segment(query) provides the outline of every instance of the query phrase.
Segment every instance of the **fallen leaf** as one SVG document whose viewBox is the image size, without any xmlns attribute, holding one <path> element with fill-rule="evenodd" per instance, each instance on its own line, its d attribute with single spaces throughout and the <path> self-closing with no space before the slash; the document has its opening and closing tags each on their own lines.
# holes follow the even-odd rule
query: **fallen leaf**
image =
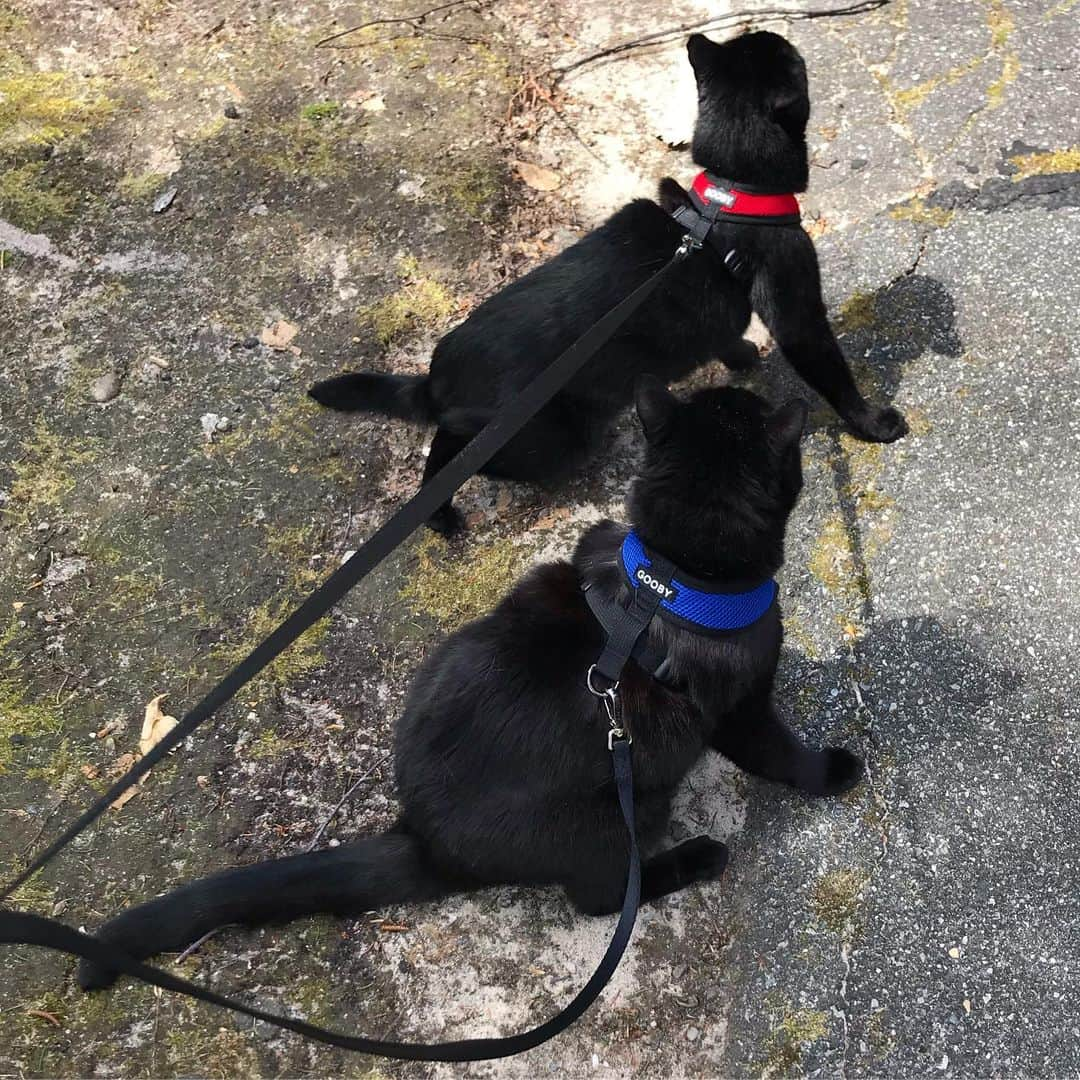
<svg viewBox="0 0 1080 1080">
<path fill-rule="evenodd" d="M 109 810 L 119 810 L 140 792 L 140 784 L 135 784 L 122 793 L 119 797 L 110 804 Z"/>
<path fill-rule="evenodd" d="M 122 755 L 113 762 L 109 767 L 106 774 L 111 778 L 120 776 L 133 766 L 138 759 L 135 753 L 127 752 Z"/>
<path fill-rule="evenodd" d="M 162 694 L 150 701 L 145 708 L 144 721 L 139 742 L 139 757 L 145 756 L 177 725 L 177 721 L 174 717 L 166 715 L 160 710 L 160 702 L 167 696 Z"/>
<path fill-rule="evenodd" d="M 533 527 L 536 529 L 548 529 L 554 526 L 557 522 L 569 519 L 571 515 L 570 509 L 566 507 L 557 507 L 549 513 L 537 520 Z"/>
<path fill-rule="evenodd" d="M 124 726 L 122 720 L 114 719 L 109 721 L 98 730 L 94 736 L 97 739 L 102 739 L 118 731 Z"/>
<path fill-rule="evenodd" d="M 299 332 L 299 328 L 285 320 L 277 320 L 268 327 L 264 327 L 260 334 L 260 342 L 268 347 L 277 351 L 290 351 L 299 356 L 300 351 L 296 346 L 292 346 L 291 342 Z"/>
<path fill-rule="evenodd" d="M 527 162 L 516 160 L 512 162 L 520 179 L 528 186 L 536 190 L 544 192 L 552 191 L 561 186 L 562 178 L 557 172 L 542 166 Z"/>
<path fill-rule="evenodd" d="M 110 766 L 108 772 L 110 777 L 118 777 L 127 771 L 139 760 L 152 750 L 177 724 L 177 719 L 163 713 L 160 706 L 166 695 L 162 694 L 151 700 L 145 707 L 143 723 L 137 753 L 125 753 Z M 119 810 L 137 794 L 149 775 L 149 771 L 141 777 L 138 782 L 122 793 L 109 807 L 113 810 Z"/>
<path fill-rule="evenodd" d="M 803 226 L 805 232 L 813 238 L 818 238 L 827 232 L 830 227 L 828 220 L 825 217 L 821 216 L 817 218 L 807 221 Z"/>
<path fill-rule="evenodd" d="M 94 780 L 99 776 L 100 772 L 98 766 L 91 764 L 85 764 L 80 767 L 81 773 L 89 780 Z"/>
</svg>

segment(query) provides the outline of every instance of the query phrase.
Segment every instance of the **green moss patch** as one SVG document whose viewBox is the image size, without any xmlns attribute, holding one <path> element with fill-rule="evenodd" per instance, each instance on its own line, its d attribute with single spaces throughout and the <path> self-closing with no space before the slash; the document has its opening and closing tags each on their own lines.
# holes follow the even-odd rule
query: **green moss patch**
<svg viewBox="0 0 1080 1080">
<path fill-rule="evenodd" d="M 417 611 L 432 617 L 445 628 L 452 629 L 491 610 L 510 588 L 524 564 L 525 554 L 508 540 L 472 547 L 466 559 L 450 556 L 445 540 L 430 533 L 420 542 L 415 551 L 416 567 L 400 595 Z"/>
<path fill-rule="evenodd" d="M 82 440 L 65 438 L 53 432 L 40 419 L 32 437 L 23 444 L 23 456 L 13 464 L 14 479 L 9 490 L 10 505 L 5 510 L 6 516 L 28 521 L 34 514 L 58 506 L 76 484 L 72 471 L 74 467 L 91 459 L 93 454 Z"/>
<path fill-rule="evenodd" d="M 399 290 L 370 305 L 361 308 L 357 313 L 358 322 L 371 327 L 382 345 L 387 345 L 417 330 L 437 327 L 453 313 L 456 307 L 453 297 L 443 285 L 422 273 L 418 262 L 413 257 L 406 257 L 399 262 L 399 273 L 406 282 Z"/>
<path fill-rule="evenodd" d="M 807 1045 L 826 1036 L 828 1032 L 828 1018 L 824 1012 L 817 1010 L 799 1010 L 784 1017 L 781 1023 L 770 1035 L 766 1049 L 767 1055 L 762 1071 L 762 1076 L 768 1078 L 799 1075 L 803 1051 Z"/>
<path fill-rule="evenodd" d="M 859 898 L 869 877 L 865 871 L 847 868 L 840 868 L 822 875 L 815 884 L 811 892 L 810 901 L 811 907 L 818 921 L 834 932 L 842 933 L 854 922 Z"/>
<path fill-rule="evenodd" d="M 938 228 L 944 228 L 951 222 L 954 215 L 952 210 L 941 207 L 930 207 L 923 198 L 916 198 L 907 202 L 893 207 L 889 212 L 891 217 L 896 220 L 903 220 L 932 226 Z"/>
<path fill-rule="evenodd" d="M 1016 166 L 1017 170 L 1012 177 L 1013 182 L 1017 182 L 1032 176 L 1080 172 L 1080 146 L 1064 149 L 1016 155 L 1009 158 L 1009 162 Z"/>
<path fill-rule="evenodd" d="M 317 122 L 333 118 L 340 112 L 341 106 L 339 102 L 327 101 L 309 104 L 303 107 L 300 112 L 301 118 L 308 121 Z"/>
<path fill-rule="evenodd" d="M 0 775 L 13 764 L 20 746 L 26 742 L 56 732 L 61 726 L 59 716 L 52 707 L 31 700 L 20 675 L 26 670 L 25 659 L 30 647 L 21 641 L 22 632 L 17 620 L 14 616 L 0 637 Z"/>
</svg>

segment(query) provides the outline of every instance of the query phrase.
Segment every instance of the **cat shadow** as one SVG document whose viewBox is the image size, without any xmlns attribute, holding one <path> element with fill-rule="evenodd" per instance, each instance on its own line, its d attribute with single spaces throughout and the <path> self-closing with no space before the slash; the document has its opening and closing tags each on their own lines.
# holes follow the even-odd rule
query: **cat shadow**
<svg viewBox="0 0 1080 1080">
<path fill-rule="evenodd" d="M 981 739 L 979 718 L 989 708 L 1023 689 L 1024 674 L 993 660 L 980 637 L 990 634 L 998 616 L 990 609 L 961 615 L 965 629 L 948 626 L 932 616 L 893 618 L 874 625 L 846 650 L 826 659 L 816 659 L 796 648 L 784 646 L 778 672 L 775 701 L 779 712 L 803 741 L 812 746 L 846 745 L 864 756 L 879 791 L 906 772 L 955 771 L 955 746 L 964 745 L 965 766 L 996 757 L 995 736 L 988 727 L 986 740 Z M 755 780 L 754 803 L 770 818 L 770 826 L 795 825 L 800 806 L 812 801 L 781 786 Z"/>
<path fill-rule="evenodd" d="M 905 366 L 929 352 L 946 356 L 959 356 L 964 348 L 956 327 L 956 308 L 952 295 L 938 279 L 911 273 L 872 293 L 856 293 L 843 305 L 835 325 L 837 340 L 863 393 L 875 404 L 891 403 L 900 386 Z M 833 411 L 818 397 L 808 424 L 808 432 L 823 432 L 827 439 L 827 456 L 861 601 L 860 619 L 870 622 L 875 616 L 869 575 L 857 513 L 858 493 L 852 478 L 849 454 L 839 436 L 845 429 Z M 736 381 L 778 403 L 796 396 L 817 397 L 774 349 L 758 367 Z"/>
</svg>

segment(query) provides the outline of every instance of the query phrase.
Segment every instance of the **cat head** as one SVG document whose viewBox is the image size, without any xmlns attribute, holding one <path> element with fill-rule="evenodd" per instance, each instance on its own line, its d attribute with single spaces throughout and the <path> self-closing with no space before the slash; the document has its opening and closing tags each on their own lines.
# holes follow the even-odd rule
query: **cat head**
<svg viewBox="0 0 1080 1080">
<path fill-rule="evenodd" d="M 700 390 L 684 401 L 674 395 L 656 377 L 644 376 L 638 384 L 636 405 L 646 439 L 644 464 L 628 498 L 628 510 L 635 529 L 644 542 L 693 576 L 753 584 L 773 575 L 782 564 L 785 526 L 802 488 L 800 440 L 808 413 L 807 403 L 798 398 L 776 408 L 748 390 L 722 387 Z"/>
<path fill-rule="evenodd" d="M 753 32 L 717 44 L 698 33 L 689 38 L 687 49 L 698 88 L 698 113 L 692 144 L 693 161 L 716 175 L 732 182 L 796 192 L 805 190 L 808 182 L 808 163 L 805 132 L 810 110 L 805 63 L 796 49 L 787 40 L 772 32 Z"/>
</svg>

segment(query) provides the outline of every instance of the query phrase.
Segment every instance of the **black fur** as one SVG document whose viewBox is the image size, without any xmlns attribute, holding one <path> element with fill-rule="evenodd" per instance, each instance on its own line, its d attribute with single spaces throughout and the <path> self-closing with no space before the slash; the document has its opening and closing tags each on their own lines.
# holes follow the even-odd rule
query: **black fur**
<svg viewBox="0 0 1080 1080">
<path fill-rule="evenodd" d="M 907 430 L 896 409 L 871 407 L 860 395 L 827 321 L 814 244 L 803 229 L 724 224 L 725 237 L 754 268 L 749 295 L 709 249 L 690 258 L 593 359 L 584 370 L 484 471 L 494 475 L 544 483 L 558 480 L 596 448 L 613 416 L 630 402 L 636 377 L 646 372 L 674 382 L 715 357 L 744 368 L 751 359 L 741 337 L 756 310 L 797 372 L 828 400 L 857 436 L 872 441 L 892 441 Z M 427 384 L 428 418 L 438 424 L 424 476 L 425 481 L 445 465 L 500 407 L 613 306 L 664 264 L 678 246 L 683 231 L 669 213 L 688 197 L 675 181 L 667 177 L 660 185 L 660 204 L 643 198 L 632 202 L 572 247 L 488 299 L 435 346 Z M 697 78 L 699 106 L 692 151 L 695 162 L 719 176 L 752 186 L 801 192 L 807 185 L 808 165 L 805 128 L 809 112 L 805 66 L 796 49 L 776 34 L 760 31 L 717 44 L 698 34 L 689 39 L 688 53 Z M 346 374 L 311 388 L 315 399 L 337 408 L 383 410 L 393 375 Z M 432 527 L 448 533 L 460 523 L 449 503 L 432 521 Z"/>
<path fill-rule="evenodd" d="M 626 599 L 616 560 L 626 528 L 609 521 L 593 527 L 581 539 L 572 562 L 548 563 L 529 572 L 491 613 L 454 633 L 426 659 L 414 682 L 396 731 L 395 762 L 401 817 L 394 831 L 330 849 L 226 871 L 124 912 L 103 926 L 98 936 L 139 957 L 182 947 L 217 925 L 294 918 L 317 911 L 351 914 L 499 883 L 560 883 L 582 913 L 608 913 L 619 908 L 626 876 L 627 843 L 613 785 L 604 710 L 585 685 L 586 671 L 602 650 L 602 633 L 582 598 L 581 583 Z M 649 631 L 672 659 L 670 687 L 629 665 L 620 689 L 632 742 L 639 835 L 644 849 L 643 894 L 645 901 L 720 875 L 728 861 L 725 845 L 704 836 L 658 852 L 676 787 L 697 759 L 712 746 L 750 772 L 819 795 L 839 794 L 860 780 L 860 760 L 845 750 L 805 748 L 775 714 L 770 696 L 783 635 L 776 607 L 752 626 L 726 635 L 704 636 L 656 620 Z M 799 400 L 774 411 L 744 389 L 706 389 L 682 404 L 659 383 L 647 381 L 637 399 L 647 438 L 646 461 L 627 504 L 641 538 L 689 573 L 740 590 L 774 574 L 782 563 L 785 523 L 802 486 L 799 439 L 807 412 Z M 84 989 L 110 984 L 115 973 L 84 963 L 78 977 Z"/>
</svg>

